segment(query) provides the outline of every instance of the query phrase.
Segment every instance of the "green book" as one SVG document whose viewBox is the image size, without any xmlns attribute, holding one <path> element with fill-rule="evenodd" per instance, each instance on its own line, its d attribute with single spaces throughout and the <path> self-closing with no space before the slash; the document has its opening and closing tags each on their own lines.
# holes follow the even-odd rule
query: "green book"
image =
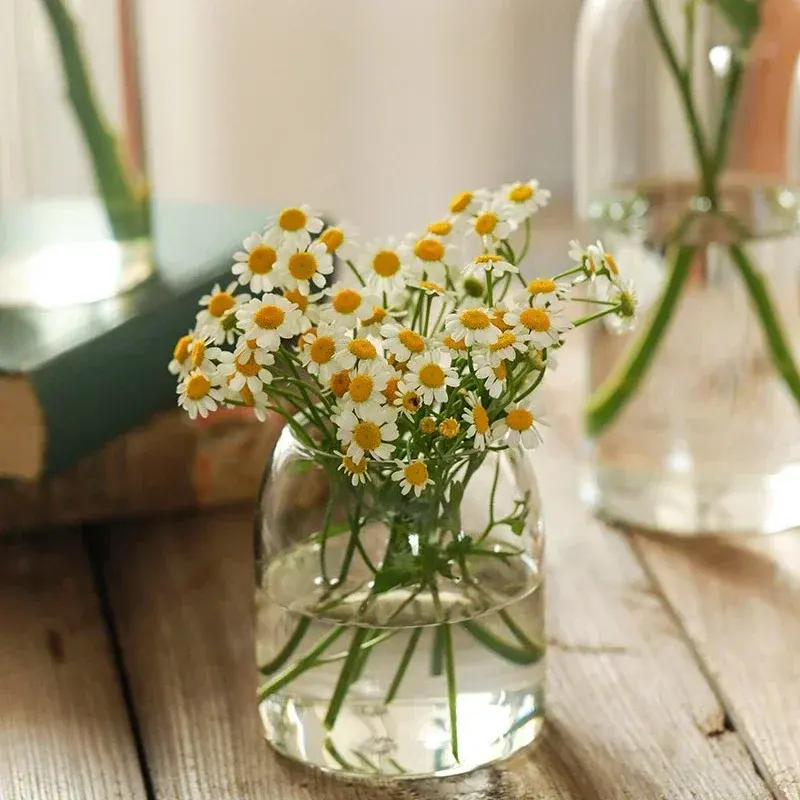
<svg viewBox="0 0 800 800">
<path fill-rule="evenodd" d="M 111 439 L 176 403 L 175 378 L 166 370 L 176 339 L 193 325 L 199 298 L 216 283 L 226 284 L 234 279 L 230 272 L 233 253 L 251 231 L 261 230 L 274 213 L 264 208 L 155 203 L 154 218 L 157 276 L 128 293 L 114 299 L 62 309 L 0 309 L 0 477 L 35 479 L 58 472 Z"/>
</svg>

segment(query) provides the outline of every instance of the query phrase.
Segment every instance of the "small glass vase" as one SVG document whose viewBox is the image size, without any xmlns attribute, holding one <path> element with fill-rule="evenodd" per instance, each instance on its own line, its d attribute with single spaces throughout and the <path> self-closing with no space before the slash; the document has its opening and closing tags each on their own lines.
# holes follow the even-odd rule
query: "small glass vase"
<svg viewBox="0 0 800 800">
<path fill-rule="evenodd" d="M 153 274 L 148 188 L 145 171 L 134 0 L 24 0 L 5 4 L 0 11 L 0 90 L 4 111 L 3 134 L 0 138 L 0 306 L 65 306 L 112 297 L 139 284 Z"/>
<path fill-rule="evenodd" d="M 281 753 L 304 764 L 344 775 L 388 779 L 451 775 L 468 771 L 511 754 L 531 742 L 541 730 L 544 712 L 545 650 L 542 558 L 544 533 L 535 478 L 524 451 L 485 452 L 470 458 L 451 490 L 417 498 L 391 489 L 386 476 L 373 475 L 368 491 L 335 468 L 341 461 L 312 450 L 287 426 L 281 435 L 265 478 L 256 535 L 256 654 L 260 677 L 258 701 L 267 741 Z"/>
<path fill-rule="evenodd" d="M 767 533 L 800 526 L 800 506 L 795 498 L 800 479 L 800 194 L 800 6 L 799 0 L 734 0 L 725 4 L 690 0 L 594 0 L 585 5 L 579 31 L 576 72 L 576 208 L 615 255 L 622 275 L 634 279 L 643 314 L 637 332 L 620 335 L 613 325 L 595 325 L 589 335 L 590 370 L 587 427 L 593 439 L 594 501 L 602 514 L 622 523 L 673 533 Z"/>
</svg>

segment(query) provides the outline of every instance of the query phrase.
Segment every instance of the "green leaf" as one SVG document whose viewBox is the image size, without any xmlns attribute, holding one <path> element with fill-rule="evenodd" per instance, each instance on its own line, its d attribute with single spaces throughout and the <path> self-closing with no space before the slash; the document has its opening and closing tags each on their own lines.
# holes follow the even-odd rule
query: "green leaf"
<svg viewBox="0 0 800 800">
<path fill-rule="evenodd" d="M 748 45 L 759 29 L 761 20 L 761 0 L 716 0 L 716 4 L 729 23 L 740 35 L 743 46 Z"/>
</svg>

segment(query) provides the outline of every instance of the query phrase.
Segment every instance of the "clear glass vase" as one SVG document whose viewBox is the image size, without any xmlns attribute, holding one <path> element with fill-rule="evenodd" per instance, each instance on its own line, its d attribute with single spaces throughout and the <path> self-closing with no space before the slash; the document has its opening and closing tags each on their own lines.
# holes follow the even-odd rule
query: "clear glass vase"
<svg viewBox="0 0 800 800">
<path fill-rule="evenodd" d="M 2 135 L 0 139 L 0 306 L 60 306 L 93 301 L 118 294 L 145 280 L 153 271 L 150 242 L 150 219 L 142 131 L 134 0 L 9 0 L 0 7 L 0 95 L 2 99 Z"/>
<path fill-rule="evenodd" d="M 541 729 L 544 710 L 545 651 L 542 559 L 543 527 L 535 479 L 524 451 L 487 452 L 470 458 L 443 504 L 390 490 L 385 478 L 373 474 L 368 493 L 335 468 L 338 462 L 308 448 L 288 426 L 282 433 L 264 483 L 256 536 L 256 654 L 260 677 L 258 701 L 267 741 L 283 754 L 323 770 L 355 776 L 393 779 L 462 773 L 511 754 L 532 741 Z"/>
<path fill-rule="evenodd" d="M 576 73 L 576 205 L 617 259 L 621 274 L 634 280 L 643 312 L 638 331 L 620 335 L 613 325 L 595 326 L 589 336 L 590 363 L 587 426 L 594 443 L 595 501 L 601 512 L 617 521 L 682 534 L 710 532 L 772 532 L 800 525 L 800 506 L 795 497 L 800 481 L 800 264 L 800 6 L 799 0 L 732 0 L 726 3 L 685 0 L 588 0 L 579 30 Z"/>
</svg>

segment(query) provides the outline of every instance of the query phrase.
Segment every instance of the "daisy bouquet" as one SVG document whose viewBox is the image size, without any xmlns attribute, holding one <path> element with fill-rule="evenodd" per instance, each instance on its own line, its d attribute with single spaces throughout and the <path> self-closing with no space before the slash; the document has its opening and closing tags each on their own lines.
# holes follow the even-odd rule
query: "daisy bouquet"
<svg viewBox="0 0 800 800">
<path fill-rule="evenodd" d="M 519 270 L 531 243 L 531 219 L 550 195 L 534 181 L 504 186 L 497 191 L 465 191 L 452 198 L 448 213 L 418 234 L 360 245 L 351 225 L 328 225 L 308 206 L 285 208 L 265 231 L 251 234 L 234 257 L 232 281 L 201 298 L 195 328 L 178 341 L 169 368 L 177 378 L 178 403 L 192 418 L 203 417 L 221 406 L 247 406 L 262 420 L 269 411 L 282 415 L 308 458 L 327 477 L 328 509 L 313 536 L 319 557 L 319 609 L 348 604 L 348 571 L 357 552 L 370 569 L 368 587 L 351 614 L 366 620 L 380 597 L 401 586 L 410 593 L 391 618 L 422 593 L 430 592 L 437 604 L 439 581 L 466 578 L 466 557 L 512 557 L 515 551 L 487 547 L 496 526 L 521 533 L 529 514 L 529 496 L 518 497 L 511 514 L 495 515 L 493 487 L 491 521 L 480 537 L 464 535 L 459 512 L 467 483 L 491 452 L 539 447 L 545 422 L 535 392 L 556 363 L 557 353 L 572 329 L 606 316 L 627 324 L 635 312 L 632 291 L 619 281 L 612 255 L 571 242 L 572 265 L 554 277 L 523 278 Z M 321 655 L 326 636 L 304 656 L 292 660 L 309 626 L 304 618 L 273 662 L 263 665 L 262 702 L 310 669 L 332 660 Z M 334 725 L 348 689 L 358 675 L 360 652 L 378 644 L 358 633 L 346 654 L 324 722 L 328 730 Z M 369 555 L 368 523 L 378 517 L 389 522 L 385 553 Z M 513 656 L 529 664 L 541 656 L 540 646 L 528 641 Z M 333 575 L 327 549 L 343 540 L 348 542 Z M 502 646 L 475 622 L 471 631 L 492 649 Z M 575 315 L 573 301 L 589 304 L 587 314 Z M 439 652 L 452 656 L 443 633 Z M 342 278 L 331 283 L 336 261 Z M 455 687 L 451 687 L 451 712 L 455 715 Z M 575 290 L 588 283 L 593 291 Z"/>
</svg>

